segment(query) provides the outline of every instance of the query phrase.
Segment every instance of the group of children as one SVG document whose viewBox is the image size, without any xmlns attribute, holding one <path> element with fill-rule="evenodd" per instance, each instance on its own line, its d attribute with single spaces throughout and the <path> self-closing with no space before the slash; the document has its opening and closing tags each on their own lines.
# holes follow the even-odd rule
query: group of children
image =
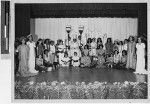
<svg viewBox="0 0 150 104">
<path fill-rule="evenodd" d="M 16 52 L 19 53 L 18 56 L 19 62 L 18 71 L 24 76 L 28 75 L 31 73 L 38 73 L 38 71 L 42 72 L 43 71 L 50 71 L 54 69 L 57 69 L 58 66 L 63 67 L 91 67 L 102 68 L 107 67 L 105 68 L 126 69 L 136 69 L 136 72 L 140 73 L 144 71 L 145 65 L 145 45 L 146 44 L 142 43 L 141 38 L 138 38 L 138 43 L 136 43 L 134 37 L 130 36 L 129 39 L 125 39 L 124 41 L 115 40 L 113 43 L 111 38 L 107 38 L 105 43 L 101 38 L 95 39 L 97 38 L 88 38 L 86 44 L 82 44 L 82 43 L 79 38 L 78 40 L 77 38 L 71 40 L 70 38 L 68 42 L 61 40 L 57 40 L 57 41 L 56 45 L 53 40 L 47 39 L 39 39 L 36 43 L 33 41 L 33 37 L 34 36 L 30 35 L 26 38 L 24 37 L 20 39 L 21 43 L 16 49 Z M 143 60 L 141 65 L 141 59 Z"/>
<path fill-rule="evenodd" d="M 36 44 L 36 69 L 40 71 L 43 71 L 47 69 L 47 67 L 51 67 L 56 70 L 57 66 L 66 67 L 72 66 L 75 67 L 95 67 L 99 68 L 103 67 L 116 68 L 125 68 L 127 60 L 127 40 L 123 41 L 125 42 L 120 41 L 116 41 L 113 43 L 112 44 L 111 38 L 108 38 L 106 43 L 104 45 L 101 38 L 98 38 L 97 41 L 94 37 L 93 39 L 89 38 L 86 45 L 79 45 L 80 40 L 79 42 L 77 39 L 73 39 L 72 41 L 69 41 L 69 45 L 64 44 L 62 40 L 58 40 L 56 44 L 55 43 L 55 42 L 49 39 L 41 40 L 43 39 L 38 39 L 37 43 Z"/>
</svg>

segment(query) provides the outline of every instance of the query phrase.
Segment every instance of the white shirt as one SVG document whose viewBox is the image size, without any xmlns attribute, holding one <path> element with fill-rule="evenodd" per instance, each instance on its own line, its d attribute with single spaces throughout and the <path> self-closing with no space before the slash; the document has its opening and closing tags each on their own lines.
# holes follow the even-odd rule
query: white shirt
<svg viewBox="0 0 150 104">
<path fill-rule="evenodd" d="M 115 55 L 114 56 L 114 63 L 118 63 L 120 58 L 119 54 Z"/>
<path fill-rule="evenodd" d="M 65 47 L 64 45 L 58 45 L 58 50 L 60 51 L 64 51 Z"/>
<path fill-rule="evenodd" d="M 44 55 L 44 59 L 48 62 L 50 61 L 50 58 L 48 53 L 48 57 L 45 53 Z"/>
<path fill-rule="evenodd" d="M 61 65 L 64 66 L 69 66 L 69 59 L 70 61 L 69 57 L 64 57 L 60 60 L 62 61 Z"/>
<path fill-rule="evenodd" d="M 79 47 L 78 42 L 72 42 L 71 45 L 71 49 L 78 49 Z"/>
<path fill-rule="evenodd" d="M 123 46 L 123 50 L 127 50 L 127 44 L 124 44 Z"/>
<path fill-rule="evenodd" d="M 53 45 L 54 46 L 50 45 L 50 51 L 51 53 L 55 53 L 55 46 Z"/>
<path fill-rule="evenodd" d="M 75 66 L 79 66 L 80 65 L 79 58 L 78 56 L 73 56 L 72 59 L 72 65 Z"/>
<path fill-rule="evenodd" d="M 91 49 L 96 49 L 96 44 L 97 46 L 96 42 L 92 42 L 91 45 Z"/>
</svg>

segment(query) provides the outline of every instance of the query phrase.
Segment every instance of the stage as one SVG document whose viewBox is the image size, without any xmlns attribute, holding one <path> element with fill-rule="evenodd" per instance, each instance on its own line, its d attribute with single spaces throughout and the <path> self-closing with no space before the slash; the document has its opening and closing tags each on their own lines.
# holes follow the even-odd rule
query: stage
<svg viewBox="0 0 150 104">
<path fill-rule="evenodd" d="M 114 83 L 115 82 L 123 82 L 127 81 L 134 82 L 147 82 L 147 75 L 142 75 L 134 74 L 133 71 L 125 70 L 110 69 L 100 68 L 99 69 L 95 68 L 59 68 L 58 70 L 54 70 L 50 72 L 43 72 L 39 73 L 35 76 L 31 77 L 25 77 L 27 78 L 17 76 L 15 77 L 15 81 L 22 81 L 20 82 L 24 83 L 28 82 L 33 81 L 37 83 L 46 82 L 50 82 L 54 81 L 63 82 L 63 81 L 68 82 L 72 82 L 72 83 L 76 82 L 80 82 L 91 83 L 95 81 L 104 82 Z"/>
</svg>

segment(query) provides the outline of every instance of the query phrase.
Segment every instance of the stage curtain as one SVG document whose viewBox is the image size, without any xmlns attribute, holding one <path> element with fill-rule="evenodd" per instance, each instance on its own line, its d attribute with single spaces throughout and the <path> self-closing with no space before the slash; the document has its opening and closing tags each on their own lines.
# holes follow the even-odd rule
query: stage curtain
<svg viewBox="0 0 150 104">
<path fill-rule="evenodd" d="M 100 17 L 98 18 L 37 18 L 35 19 L 35 23 L 30 25 L 33 25 L 34 25 L 35 33 L 39 38 L 49 38 L 55 41 L 58 39 L 63 39 L 63 40 L 67 38 L 67 34 L 65 28 L 67 25 L 71 25 L 72 26 L 71 37 L 72 39 L 78 36 L 79 34 L 78 29 L 79 25 L 83 25 L 84 27 L 84 29 L 82 37 L 83 41 L 85 42 L 88 37 L 94 37 L 98 38 L 99 37 L 103 37 L 104 34 L 107 34 L 107 37 L 112 37 L 113 40 L 120 39 L 118 40 L 123 40 L 127 38 L 131 35 L 136 36 L 138 31 L 137 32 L 138 26 L 138 19 L 136 18 L 104 18 Z M 30 26 L 32 27 L 34 26 Z"/>
</svg>

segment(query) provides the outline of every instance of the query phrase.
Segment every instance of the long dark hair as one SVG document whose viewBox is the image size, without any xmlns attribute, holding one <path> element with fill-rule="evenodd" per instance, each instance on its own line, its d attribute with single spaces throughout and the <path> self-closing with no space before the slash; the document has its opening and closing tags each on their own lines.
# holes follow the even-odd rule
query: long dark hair
<svg viewBox="0 0 150 104">
<path fill-rule="evenodd" d="M 121 45 L 123 45 L 123 41 L 119 41 L 119 46 L 121 42 Z"/>
<path fill-rule="evenodd" d="M 128 44 L 128 39 L 125 39 L 123 43 L 124 44 L 125 44 L 125 40 Z"/>
<path fill-rule="evenodd" d="M 86 45 L 85 44 L 84 49 L 87 47 L 88 50 L 88 45 Z"/>
<path fill-rule="evenodd" d="M 97 43 L 101 42 L 102 44 L 102 40 L 103 39 L 99 38 L 97 39 Z"/>
<path fill-rule="evenodd" d="M 29 36 L 27 36 L 27 40 L 28 42 L 30 37 L 31 37 L 33 42 L 33 36 L 31 35 Z"/>
<path fill-rule="evenodd" d="M 128 41 L 131 42 L 130 39 L 131 37 L 133 42 L 135 41 L 135 40 L 133 36 L 129 36 Z"/>
<path fill-rule="evenodd" d="M 137 40 L 136 44 L 137 42 L 138 44 L 138 39 L 140 38 L 141 39 L 141 43 L 145 42 L 143 41 L 143 37 L 138 37 Z"/>
<path fill-rule="evenodd" d="M 92 41 L 91 37 L 90 39 L 89 37 L 87 40 L 87 43 L 91 43 Z"/>
<path fill-rule="evenodd" d="M 39 45 L 39 41 L 43 41 L 41 40 L 43 39 L 39 38 L 36 44 L 37 47 Z M 43 45 L 43 42 L 40 44 Z"/>
<path fill-rule="evenodd" d="M 107 38 L 107 43 L 108 43 L 112 43 L 112 38 Z M 111 42 L 109 42 L 109 41 L 110 41 Z"/>
<path fill-rule="evenodd" d="M 21 44 L 22 44 L 22 40 L 26 41 L 25 42 L 26 45 L 27 40 L 24 36 L 19 39 Z"/>
<path fill-rule="evenodd" d="M 48 40 L 48 45 L 50 40 L 49 39 L 45 39 L 44 43 L 45 45 Z"/>
</svg>

